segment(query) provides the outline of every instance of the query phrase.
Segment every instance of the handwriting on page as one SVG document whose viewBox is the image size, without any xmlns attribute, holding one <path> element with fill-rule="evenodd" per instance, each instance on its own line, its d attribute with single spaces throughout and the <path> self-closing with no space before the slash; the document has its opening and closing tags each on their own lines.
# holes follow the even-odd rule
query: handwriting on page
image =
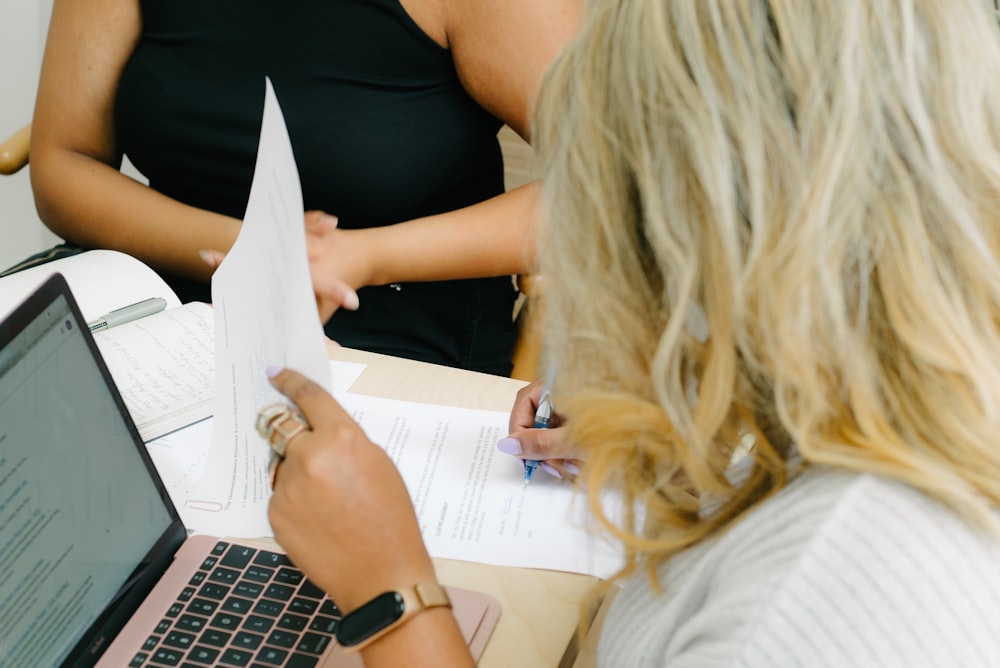
<svg viewBox="0 0 1000 668">
<path fill-rule="evenodd" d="M 95 339 L 144 442 L 211 415 L 214 398 L 214 364 L 213 315 L 207 304 L 192 303 L 97 333 Z"/>
</svg>

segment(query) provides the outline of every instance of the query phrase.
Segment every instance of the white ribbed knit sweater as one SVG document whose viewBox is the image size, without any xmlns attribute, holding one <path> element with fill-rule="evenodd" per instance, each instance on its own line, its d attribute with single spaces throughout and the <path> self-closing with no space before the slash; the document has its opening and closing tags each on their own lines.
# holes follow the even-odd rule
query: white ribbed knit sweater
<svg viewBox="0 0 1000 668">
<path fill-rule="evenodd" d="M 924 666 L 1000 668 L 1000 541 L 972 528 L 950 511 L 907 486 L 870 475 L 858 475 L 814 467 L 723 534 L 675 558 L 661 569 L 664 594 L 655 596 L 644 575 L 627 582 L 613 603 L 600 638 L 599 659 L 600 668 L 819 667 L 911 668 Z"/>
</svg>

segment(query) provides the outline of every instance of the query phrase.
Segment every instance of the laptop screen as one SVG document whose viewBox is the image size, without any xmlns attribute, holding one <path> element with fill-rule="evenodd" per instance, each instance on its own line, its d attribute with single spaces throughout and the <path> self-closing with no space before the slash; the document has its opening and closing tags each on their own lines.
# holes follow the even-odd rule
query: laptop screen
<svg viewBox="0 0 1000 668">
<path fill-rule="evenodd" d="M 93 662 L 151 586 L 185 533 L 152 468 L 145 450 L 61 276 L 55 275 L 0 324 L 0 665 L 13 666 L 85 665 Z"/>
</svg>

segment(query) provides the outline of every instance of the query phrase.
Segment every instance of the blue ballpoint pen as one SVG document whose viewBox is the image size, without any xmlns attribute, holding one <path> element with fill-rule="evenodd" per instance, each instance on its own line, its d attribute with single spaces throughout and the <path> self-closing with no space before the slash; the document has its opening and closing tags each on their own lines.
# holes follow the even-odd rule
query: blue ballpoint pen
<svg viewBox="0 0 1000 668">
<path fill-rule="evenodd" d="M 550 373 L 543 384 L 542 391 L 537 409 L 536 410 L 533 428 L 540 429 L 544 429 L 548 428 L 552 410 L 552 405 L 550 397 L 552 374 Z M 529 459 L 524 461 L 524 485 L 527 486 L 534 472 L 540 463 L 538 460 Z"/>
</svg>

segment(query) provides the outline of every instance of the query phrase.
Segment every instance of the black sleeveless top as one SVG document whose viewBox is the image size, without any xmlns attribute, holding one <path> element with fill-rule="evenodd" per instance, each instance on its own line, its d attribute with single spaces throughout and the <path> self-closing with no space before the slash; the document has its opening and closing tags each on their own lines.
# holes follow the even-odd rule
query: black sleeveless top
<svg viewBox="0 0 1000 668">
<path fill-rule="evenodd" d="M 300 176 L 306 210 L 319 209 L 337 216 L 343 229 L 380 226 L 468 206 L 503 191 L 502 159 L 496 134 L 501 124 L 464 93 L 450 55 L 418 27 L 396 0 L 142 0 L 143 36 L 122 75 L 114 113 L 120 148 L 158 191 L 185 203 L 242 219 L 247 204 L 262 116 L 265 75 L 270 77 L 286 120 Z M 510 320 L 515 294 L 509 276 L 485 279 L 366 287 L 359 291 L 361 307 L 357 312 L 338 311 L 326 326 L 328 336 L 346 346 L 507 375 L 515 332 Z M 209 285 L 164 276 L 184 300 L 210 301 Z"/>
</svg>

